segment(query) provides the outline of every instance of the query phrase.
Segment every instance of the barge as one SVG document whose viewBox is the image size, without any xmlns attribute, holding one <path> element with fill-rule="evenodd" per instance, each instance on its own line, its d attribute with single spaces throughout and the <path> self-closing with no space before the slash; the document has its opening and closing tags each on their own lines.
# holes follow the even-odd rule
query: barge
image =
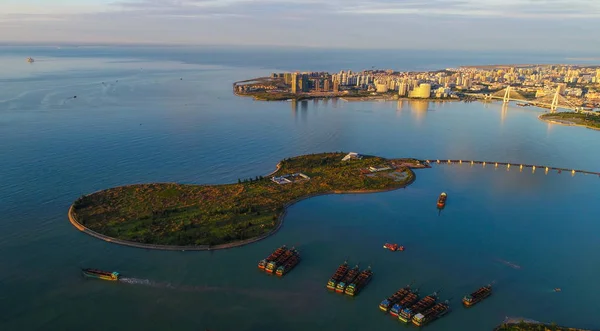
<svg viewBox="0 0 600 331">
<path fill-rule="evenodd" d="M 417 303 L 409 307 L 402 309 L 398 315 L 399 320 L 406 323 L 410 321 L 417 314 L 425 311 L 432 307 L 436 304 L 437 296 L 438 294 L 434 293 L 427 296 L 418 301 Z"/>
<path fill-rule="evenodd" d="M 415 291 L 410 291 L 410 293 L 400 301 L 392 306 L 390 313 L 393 317 L 394 316 L 398 317 L 403 308 L 411 306 L 417 302 L 418 300 L 418 293 L 415 289 Z"/>
<path fill-rule="evenodd" d="M 414 316 L 412 320 L 412 323 L 417 326 L 423 326 L 447 314 L 451 310 L 447 301 L 443 303 L 438 303 L 429 309 L 422 313 L 419 313 Z"/>
<path fill-rule="evenodd" d="M 349 271 L 337 285 L 335 289 L 337 293 L 344 293 L 346 287 L 356 279 L 358 275 L 360 270 L 358 265 L 357 265 Z"/>
<path fill-rule="evenodd" d="M 276 275 L 278 276 L 282 276 L 284 275 L 293 269 L 300 261 L 300 256 L 297 250 L 293 249 L 293 254 L 283 265 L 279 266 L 276 270 Z"/>
<path fill-rule="evenodd" d="M 373 273 L 370 267 L 368 267 L 368 268 L 362 271 L 354 281 L 355 282 L 351 283 L 348 287 L 347 286 L 344 293 L 348 295 L 353 296 L 358 295 L 358 294 L 370 281 L 372 279 Z"/>
<path fill-rule="evenodd" d="M 388 312 L 391 307 L 395 304 L 400 301 L 410 293 L 410 285 L 407 285 L 407 286 L 399 290 L 391 296 L 386 299 L 383 300 L 379 305 L 379 309 L 385 312 Z"/>
<path fill-rule="evenodd" d="M 329 280 L 327 284 L 327 288 L 331 290 L 335 290 L 336 286 L 343 278 L 347 273 L 348 271 L 348 263 L 345 261 L 344 263 L 340 265 L 336 271 Z"/>
<path fill-rule="evenodd" d="M 444 208 L 446 203 L 447 195 L 444 191 L 443 193 L 441 193 L 437 201 L 437 207 L 440 209 Z"/>
<path fill-rule="evenodd" d="M 490 283 L 489 285 L 482 287 L 476 291 L 470 294 L 463 297 L 462 301 L 464 305 L 464 306 L 468 307 L 472 306 L 486 298 L 492 294 L 492 286 Z"/>
<path fill-rule="evenodd" d="M 266 267 L 265 266 L 265 271 L 268 273 L 274 273 L 276 270 L 278 266 L 283 264 L 296 253 L 294 252 L 296 252 L 294 248 L 287 250 L 280 256 L 276 259 L 268 263 Z"/>
<path fill-rule="evenodd" d="M 286 245 L 284 245 L 278 248 L 266 258 L 260 261 L 259 260 L 258 267 L 260 269 L 265 269 L 265 268 L 268 263 L 273 261 L 280 257 L 285 251 L 287 251 Z"/>
<path fill-rule="evenodd" d="M 121 275 L 117 272 L 109 272 L 95 269 L 87 268 L 81 270 L 83 275 L 87 277 L 102 279 L 102 280 L 117 281 Z"/>
</svg>

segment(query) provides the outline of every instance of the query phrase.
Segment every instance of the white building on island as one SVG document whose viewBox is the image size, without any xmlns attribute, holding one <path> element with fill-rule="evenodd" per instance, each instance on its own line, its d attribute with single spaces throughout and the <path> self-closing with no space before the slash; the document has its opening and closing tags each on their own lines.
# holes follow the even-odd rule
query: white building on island
<svg viewBox="0 0 600 331">
<path fill-rule="evenodd" d="M 354 159 L 362 159 L 362 155 L 359 154 L 354 152 L 351 152 L 345 156 L 342 160 L 342 161 L 346 161 Z"/>
</svg>

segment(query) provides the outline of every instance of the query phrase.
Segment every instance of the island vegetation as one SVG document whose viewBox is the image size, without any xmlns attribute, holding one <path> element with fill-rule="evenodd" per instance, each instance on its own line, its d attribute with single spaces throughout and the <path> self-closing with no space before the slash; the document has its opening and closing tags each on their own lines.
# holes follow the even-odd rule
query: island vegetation
<svg viewBox="0 0 600 331">
<path fill-rule="evenodd" d="M 494 329 L 494 331 L 588 331 L 588 330 L 559 326 L 555 323 L 546 324 L 535 321 L 527 320 L 528 321 L 522 320 L 517 321 L 514 319 L 509 319 Z"/>
<path fill-rule="evenodd" d="M 356 157 L 342 162 L 345 153 L 323 153 L 296 157 L 283 160 L 278 165 L 278 170 L 269 177 L 258 176 L 253 178 L 239 179 L 238 183 L 221 185 L 192 185 L 169 183 L 133 185 L 113 188 L 83 196 L 74 202 L 70 214 L 78 224 L 99 234 L 113 238 L 143 244 L 184 246 L 228 244 L 263 236 L 277 230 L 286 206 L 300 199 L 321 194 L 355 192 L 373 192 L 400 188 L 412 182 L 415 176 L 410 167 L 427 167 L 419 161 L 411 159 L 400 159 L 390 160 L 373 156 Z"/>
<path fill-rule="evenodd" d="M 560 124 L 582 126 L 594 129 L 600 129 L 600 114 L 596 114 L 589 112 L 556 112 L 554 113 L 548 113 L 540 115 L 540 119 Z"/>
</svg>

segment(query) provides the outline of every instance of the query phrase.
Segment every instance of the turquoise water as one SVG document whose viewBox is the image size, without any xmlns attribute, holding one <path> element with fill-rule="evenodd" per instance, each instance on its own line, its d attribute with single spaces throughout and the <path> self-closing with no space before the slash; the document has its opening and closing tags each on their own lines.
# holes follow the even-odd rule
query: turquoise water
<svg viewBox="0 0 600 331">
<path fill-rule="evenodd" d="M 578 327 L 599 328 L 596 300 L 600 294 L 598 252 L 600 178 L 591 176 L 497 169 L 491 166 L 443 165 L 417 171 L 417 181 L 406 189 L 379 194 L 324 196 L 306 200 L 290 207 L 281 232 L 259 243 L 225 251 L 203 252 L 160 252 L 117 246 L 83 235 L 69 224 L 65 215 L 70 203 L 80 195 L 111 186 L 144 182 L 225 183 L 270 172 L 279 159 L 299 154 L 342 150 L 392 157 L 472 159 L 518 162 L 600 171 L 599 132 L 581 128 L 552 125 L 537 120 L 537 110 L 495 104 L 317 101 L 264 103 L 231 95 L 231 82 L 268 73 L 270 62 L 253 59 L 247 68 L 234 61 L 203 60 L 203 54 L 185 64 L 160 56 L 113 50 L 36 55 L 33 51 L 13 50 L 0 57 L 3 68 L 0 84 L 0 330 L 70 330 L 93 327 L 98 329 L 191 330 L 325 329 L 394 330 L 405 326 L 378 311 L 377 303 L 414 279 L 424 295 L 440 289 L 441 299 L 450 299 L 454 312 L 426 328 L 430 330 L 490 330 L 506 316 L 519 316 Z M 345 260 L 374 268 L 375 278 L 357 298 L 328 293 L 323 286 L 338 265 Z M 257 271 L 256 262 L 281 244 L 295 245 L 302 252 L 303 262 L 282 280 Z M 495 280 L 496 294 L 468 311 L 460 306 L 461 296 Z M 129 283 L 114 283 L 81 278 L 79 266 L 121 271 Z M 447 66 L 441 59 L 404 63 L 408 67 Z M 434 203 L 442 190 L 449 193 L 448 205 L 439 215 Z M 392 253 L 381 249 L 384 242 L 397 242 L 406 246 L 406 252 Z M 26 64 L 23 56 L 34 56 L 36 64 Z M 517 270 L 502 260 L 522 267 Z"/>
</svg>

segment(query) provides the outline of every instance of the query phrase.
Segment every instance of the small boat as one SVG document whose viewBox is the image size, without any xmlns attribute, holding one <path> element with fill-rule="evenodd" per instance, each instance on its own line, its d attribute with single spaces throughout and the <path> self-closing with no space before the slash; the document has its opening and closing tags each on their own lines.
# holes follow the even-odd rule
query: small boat
<svg viewBox="0 0 600 331">
<path fill-rule="evenodd" d="M 337 293 L 344 293 L 346 287 L 356 279 L 360 271 L 359 267 L 357 264 L 354 268 L 349 271 L 337 285 L 335 289 Z"/>
<path fill-rule="evenodd" d="M 347 286 L 344 293 L 348 295 L 353 296 L 357 295 L 370 281 L 373 275 L 373 273 L 370 267 L 368 267 L 368 268 L 362 271 L 354 281 L 355 282 L 351 283 L 348 287 Z"/>
<path fill-rule="evenodd" d="M 331 290 L 335 290 L 337 283 L 341 281 L 348 271 L 348 266 L 347 262 L 345 262 L 341 265 L 340 265 L 336 271 L 329 280 L 327 284 L 327 288 Z"/>
<path fill-rule="evenodd" d="M 562 291 L 561 288 L 556 288 L 552 291 L 557 292 L 561 292 Z"/>
<path fill-rule="evenodd" d="M 276 275 L 281 276 L 285 275 L 287 273 L 297 265 L 300 261 L 300 256 L 298 252 L 294 248 L 293 253 L 294 253 L 283 265 L 279 266 L 276 270 Z"/>
<path fill-rule="evenodd" d="M 391 307 L 396 303 L 403 299 L 405 297 L 410 293 L 410 285 L 407 285 L 407 286 L 399 290 L 391 296 L 381 302 L 379 306 L 380 310 L 385 311 L 383 312 L 388 312 Z"/>
<path fill-rule="evenodd" d="M 492 294 L 492 288 L 491 284 L 486 286 L 485 286 L 470 294 L 463 297 L 462 301 L 465 306 L 468 307 L 472 306 L 486 298 Z"/>
<path fill-rule="evenodd" d="M 290 248 L 292 249 L 287 250 L 281 255 L 276 259 L 270 262 L 266 265 L 265 270 L 268 273 L 275 273 L 278 266 L 283 264 L 289 259 L 296 254 L 297 254 L 295 248 Z"/>
<path fill-rule="evenodd" d="M 398 315 L 399 320 L 403 322 L 407 323 L 412 320 L 413 317 L 417 314 L 423 312 L 432 307 L 436 304 L 437 296 L 438 294 L 434 293 L 427 296 L 418 301 L 417 303 L 408 308 L 404 308 Z"/>
<path fill-rule="evenodd" d="M 446 199 L 447 199 L 447 195 L 444 191 L 443 193 L 441 193 L 437 201 L 437 207 L 440 208 L 440 209 L 445 207 Z"/>
<path fill-rule="evenodd" d="M 29 63 L 32 63 L 36 61 L 31 57 L 29 57 L 25 60 Z"/>
<path fill-rule="evenodd" d="M 397 244 L 385 243 L 387 244 L 384 244 L 383 248 L 386 249 L 393 251 L 404 251 L 404 246 L 401 246 Z"/>
<path fill-rule="evenodd" d="M 403 308 L 414 305 L 418 300 L 418 293 L 415 289 L 415 291 L 411 291 L 407 296 L 397 303 L 393 305 L 390 311 L 390 314 L 397 317 L 399 315 Z"/>
<path fill-rule="evenodd" d="M 266 265 L 270 262 L 273 261 L 281 256 L 287 249 L 285 245 L 283 245 L 277 249 L 266 258 L 260 261 L 259 260 L 258 267 L 261 269 L 265 269 Z"/>
<path fill-rule="evenodd" d="M 450 307 L 447 301 L 443 303 L 438 303 L 429 309 L 422 313 L 418 313 L 413 317 L 412 322 L 415 326 L 423 326 L 445 315 L 450 311 Z"/>
<path fill-rule="evenodd" d="M 82 269 L 82 272 L 84 276 L 88 277 L 102 279 L 102 280 L 117 281 L 121 275 L 117 272 L 109 272 L 95 269 L 87 268 L 86 269 Z"/>
</svg>

